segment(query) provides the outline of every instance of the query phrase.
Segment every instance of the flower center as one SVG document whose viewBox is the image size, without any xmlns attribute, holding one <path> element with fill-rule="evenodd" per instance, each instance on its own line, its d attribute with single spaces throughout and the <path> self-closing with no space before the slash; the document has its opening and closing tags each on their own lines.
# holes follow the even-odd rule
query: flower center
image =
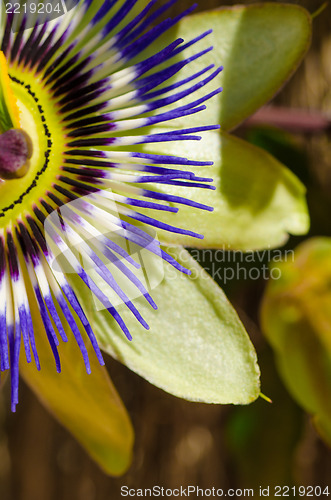
<svg viewBox="0 0 331 500">
<path fill-rule="evenodd" d="M 0 51 L 0 103 L 1 107 L 0 130 L 0 176 L 1 180 L 20 177 L 26 174 L 29 164 L 28 160 L 32 155 L 32 142 L 28 135 L 21 128 L 20 115 L 16 99 L 13 93 L 10 80 L 8 73 L 7 62 L 3 53 Z"/>
<path fill-rule="evenodd" d="M 62 162 L 65 136 L 50 93 L 43 85 L 36 74 L 15 63 L 9 67 L 9 73 L 4 73 L 6 66 L 6 60 L 1 52 L 0 59 L 2 73 L 0 93 L 2 109 L 6 108 L 5 119 L 0 124 L 0 228 L 5 226 L 26 211 L 30 212 L 32 207 L 44 194 L 47 189 L 51 189 Z"/>
</svg>

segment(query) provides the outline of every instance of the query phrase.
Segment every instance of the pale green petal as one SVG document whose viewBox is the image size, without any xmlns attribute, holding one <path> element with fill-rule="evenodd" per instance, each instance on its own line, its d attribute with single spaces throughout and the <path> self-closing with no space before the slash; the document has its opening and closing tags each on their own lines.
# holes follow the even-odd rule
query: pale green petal
<svg viewBox="0 0 331 500">
<path fill-rule="evenodd" d="M 203 132 L 201 141 L 169 143 L 155 147 L 146 146 L 144 150 L 167 154 L 183 156 L 191 159 L 214 162 L 213 167 L 187 167 L 197 175 L 213 178 L 216 191 L 188 187 L 166 186 L 162 189 L 171 194 L 185 197 L 214 207 L 213 213 L 181 205 L 178 214 L 160 212 L 157 217 L 164 222 L 205 235 L 203 240 L 159 230 L 159 236 L 163 242 L 197 247 L 220 248 L 224 247 L 247 250 L 279 246 L 285 243 L 289 234 L 305 234 L 309 228 L 309 219 L 305 196 L 305 188 L 292 172 L 263 150 L 246 142 L 225 133 L 211 132 Z"/>
<path fill-rule="evenodd" d="M 187 65 L 176 78 L 181 79 L 196 72 L 212 63 L 224 66 L 224 72 L 217 77 L 212 85 L 208 87 L 209 91 L 220 86 L 224 89 L 220 97 L 214 97 L 204 112 L 185 118 L 179 119 L 178 123 L 185 126 L 188 122 L 193 125 L 220 123 L 224 130 L 232 129 L 253 113 L 273 96 L 295 71 L 309 47 L 311 36 L 311 19 L 309 13 L 299 6 L 273 3 L 260 3 L 247 6 L 241 5 L 196 14 L 186 18 L 168 35 L 169 39 L 178 36 L 188 40 L 212 28 L 214 32 L 199 43 L 186 50 L 185 57 L 211 46 L 215 49 L 207 55 Z M 194 95 L 198 97 L 206 94 L 205 87 Z"/>
<path fill-rule="evenodd" d="M 161 284 L 152 290 L 153 297 L 159 308 L 156 312 L 141 297 L 135 301 L 140 312 L 150 326 L 150 332 L 143 329 L 124 305 L 117 307 L 133 337 L 132 342 L 128 341 L 107 312 L 93 310 L 93 301 L 88 293 L 81 297 L 83 304 L 89 311 L 92 326 L 103 349 L 118 359 L 131 369 L 155 385 L 174 395 L 190 400 L 212 403 L 222 403 L 247 404 L 255 400 L 259 394 L 259 372 L 254 349 L 241 322 L 220 288 L 184 249 L 172 248 L 171 253 L 184 265 L 192 270 L 192 277 L 188 277 L 171 268 L 168 264 L 164 264 L 165 277 Z M 82 290 L 76 290 L 82 296 Z"/>
</svg>

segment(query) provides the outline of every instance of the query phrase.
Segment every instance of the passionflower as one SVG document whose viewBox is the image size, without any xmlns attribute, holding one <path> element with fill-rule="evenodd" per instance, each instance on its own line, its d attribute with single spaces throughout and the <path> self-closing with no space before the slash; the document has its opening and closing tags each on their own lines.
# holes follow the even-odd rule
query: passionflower
<svg viewBox="0 0 331 500">
<path fill-rule="evenodd" d="M 94 334 L 67 274 L 68 266 L 117 322 L 129 341 L 132 336 L 115 305 L 122 302 L 147 330 L 148 325 L 108 264 L 112 264 L 145 298 L 152 308 L 158 308 L 149 292 L 134 270 L 140 266 L 118 241 L 129 242 L 159 256 L 183 274 L 189 272 L 162 248 L 148 228 L 157 228 L 200 238 L 204 236 L 157 220 L 159 211 L 177 212 L 182 204 L 209 211 L 213 208 L 194 201 L 194 189 L 190 199 L 167 194 L 165 186 L 174 185 L 213 190 L 211 178 L 200 178 L 194 174 L 194 167 L 212 164 L 181 157 L 144 153 L 140 145 L 158 142 L 199 140 L 197 133 L 219 127 L 215 125 L 173 130 L 170 126 L 176 118 L 195 114 L 205 108 L 205 102 L 222 89 L 207 91 L 203 97 L 195 98 L 195 91 L 207 85 L 222 70 L 211 65 L 188 77 L 171 79 L 185 66 L 204 55 L 204 49 L 188 59 L 178 57 L 184 50 L 208 35 L 209 31 L 185 42 L 179 38 L 152 53 L 153 43 L 193 9 L 188 10 L 173 18 L 159 19 L 175 1 L 170 1 L 157 9 L 157 0 L 151 0 L 141 12 L 133 12 L 137 0 L 116 1 L 81 0 L 76 6 L 58 19 L 41 19 L 23 9 L 17 13 L 2 11 L 0 34 L 1 45 L 0 170 L 0 345 L 1 371 L 11 369 L 12 411 L 18 402 L 19 352 L 24 349 L 26 360 L 40 366 L 35 340 L 34 315 L 36 309 L 43 320 L 44 331 L 53 352 L 58 372 L 62 369 L 57 347 L 61 341 L 72 341 L 65 332 L 64 323 L 68 323 L 73 337 L 79 345 L 87 372 L 91 371 L 88 354 L 80 330 L 83 326 L 101 364 L 103 359 Z M 103 282 L 93 280 L 85 266 L 86 261 Z M 68 234 L 79 248 L 79 256 L 68 242 Z M 63 259 L 55 258 L 54 248 L 58 249 Z M 119 300 L 111 302 L 107 289 Z M 181 99 L 191 96 L 189 103 L 181 104 Z M 155 124 L 164 131 L 153 131 Z"/>
</svg>

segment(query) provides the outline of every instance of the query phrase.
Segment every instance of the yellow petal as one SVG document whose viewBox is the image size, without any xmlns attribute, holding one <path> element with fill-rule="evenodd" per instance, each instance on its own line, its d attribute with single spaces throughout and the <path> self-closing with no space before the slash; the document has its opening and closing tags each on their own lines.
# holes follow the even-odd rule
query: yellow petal
<svg viewBox="0 0 331 500">
<path fill-rule="evenodd" d="M 1 122 L 3 122 L 3 118 L 1 119 L 0 126 L 3 130 L 1 131 L 3 132 L 11 128 L 20 128 L 20 122 L 19 111 L 16 99 L 13 92 L 11 88 L 11 83 L 10 78 L 8 72 L 8 68 L 6 59 L 2 51 L 0 51 L 0 89 L 1 113 L 5 115 L 6 124 Z"/>
<path fill-rule="evenodd" d="M 127 469 L 131 461 L 133 441 L 133 432 L 131 423 L 125 408 L 112 383 L 105 368 L 101 367 L 92 349 L 89 352 L 92 374 L 88 375 L 79 349 L 68 327 L 66 332 L 69 339 L 68 343 L 61 343 L 59 349 L 62 371 L 59 375 L 56 371 L 54 359 L 41 321 L 35 313 L 33 317 L 35 329 L 37 347 L 42 371 L 37 371 L 34 363 L 28 364 L 21 355 L 20 372 L 24 379 L 45 406 L 61 424 L 65 426 L 106 473 L 115 476 L 123 474 Z"/>
</svg>

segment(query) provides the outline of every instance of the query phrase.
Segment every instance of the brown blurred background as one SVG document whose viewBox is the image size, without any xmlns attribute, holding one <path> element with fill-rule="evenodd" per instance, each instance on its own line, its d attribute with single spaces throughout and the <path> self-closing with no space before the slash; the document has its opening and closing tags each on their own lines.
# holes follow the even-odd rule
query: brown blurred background
<svg viewBox="0 0 331 500">
<path fill-rule="evenodd" d="M 0 500 L 119 500 L 121 484 L 136 488 L 150 487 L 155 484 L 171 488 L 191 484 L 206 488 L 256 488 L 260 485 L 331 485 L 331 452 L 320 440 L 306 415 L 296 405 L 286 391 L 277 375 L 272 354 L 259 329 L 258 310 L 264 283 L 246 282 L 226 290 L 245 324 L 257 350 L 262 371 L 263 392 L 273 397 L 273 405 L 260 400 L 248 407 L 224 407 L 190 403 L 175 398 L 152 386 L 110 358 L 107 360 L 110 373 L 131 415 L 136 433 L 135 453 L 132 467 L 124 477 L 116 479 L 105 476 L 72 438 L 44 409 L 21 380 L 20 386 L 20 402 L 16 415 L 10 412 L 8 384 L 0 395 Z M 331 113 L 331 5 L 314 22 L 314 34 L 312 47 L 304 62 L 287 86 L 274 100 L 275 104 L 291 108 L 314 109 Z M 330 214 L 331 170 L 331 139 L 326 133 L 293 135 L 296 157 L 291 160 L 295 172 L 309 184 L 309 201 L 312 217 L 312 234 L 331 234 Z M 214 0 L 199 0 L 199 10 L 237 3 Z M 322 4 L 323 0 L 292 1 L 305 7 L 313 12 Z M 191 0 L 178 0 L 177 10 L 192 4 Z M 289 246 L 295 246 L 299 239 L 291 239 Z M 246 130 L 239 133 L 252 137 L 251 132 Z M 279 156 L 290 157 L 285 151 L 280 151 Z"/>
</svg>

